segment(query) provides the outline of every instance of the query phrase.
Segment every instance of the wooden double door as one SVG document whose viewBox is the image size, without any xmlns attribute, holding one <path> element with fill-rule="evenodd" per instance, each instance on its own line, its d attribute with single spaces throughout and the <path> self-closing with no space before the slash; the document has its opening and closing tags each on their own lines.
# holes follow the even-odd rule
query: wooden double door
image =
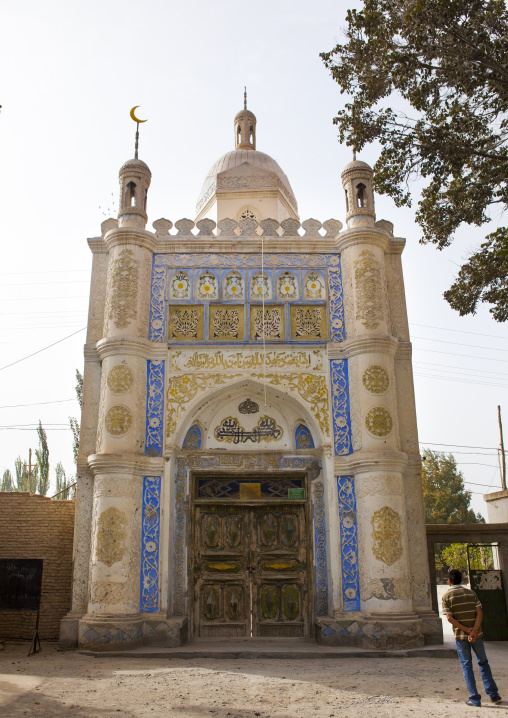
<svg viewBox="0 0 508 718">
<path fill-rule="evenodd" d="M 307 559 L 307 535 L 305 504 L 278 503 L 271 505 L 195 505 L 193 550 L 194 576 L 194 634 L 203 637 L 303 637 L 309 635 L 309 601 Z"/>
</svg>

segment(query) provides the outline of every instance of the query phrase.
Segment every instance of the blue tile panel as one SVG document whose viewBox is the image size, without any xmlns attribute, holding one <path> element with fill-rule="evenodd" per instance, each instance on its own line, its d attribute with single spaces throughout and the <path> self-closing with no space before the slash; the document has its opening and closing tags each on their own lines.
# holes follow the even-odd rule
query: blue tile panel
<svg viewBox="0 0 508 718">
<path fill-rule="evenodd" d="M 348 364 L 347 360 L 330 360 L 330 369 L 332 400 L 332 410 L 334 441 L 334 452 L 336 456 L 352 454 L 351 428 L 348 371 Z"/>
<path fill-rule="evenodd" d="M 142 525 L 141 560 L 140 612 L 157 612 L 159 608 L 159 547 L 160 525 L 160 509 L 161 477 L 147 476 L 143 478 Z"/>
<path fill-rule="evenodd" d="M 194 450 L 199 450 L 201 447 L 202 439 L 202 435 L 200 427 L 196 423 L 190 427 L 186 434 L 182 447 L 183 449 Z"/>
<path fill-rule="evenodd" d="M 296 449 L 311 449 L 316 448 L 310 431 L 307 427 L 300 423 L 295 430 L 295 443 Z"/>
<path fill-rule="evenodd" d="M 360 596 L 358 552 L 357 520 L 354 476 L 337 476 L 340 528 L 340 539 L 342 574 L 342 591 L 344 611 L 360 611 Z"/>
<path fill-rule="evenodd" d="M 149 339 L 155 342 L 164 342 L 166 338 L 167 308 L 166 301 L 169 295 L 169 284 L 172 271 L 179 268 L 186 271 L 193 287 L 196 278 L 202 270 L 213 271 L 221 283 L 229 271 L 234 270 L 243 276 L 247 282 L 252 273 L 261 269 L 261 254 L 155 254 L 153 258 L 151 289 Z M 311 270 L 315 270 L 324 278 L 327 270 L 329 274 L 329 298 L 330 318 L 333 341 L 342 341 L 344 337 L 344 325 L 343 296 L 339 255 L 309 254 L 266 254 L 264 258 L 265 271 L 274 283 L 279 270 L 293 269 L 299 285 L 299 299 L 297 303 L 306 304 L 324 304 L 323 300 L 310 299 L 303 300 L 303 282 L 307 273 Z M 275 299 L 268 300 L 286 304 L 286 336 L 283 341 L 292 341 L 289 332 L 289 302 Z M 208 306 L 211 300 L 201 301 L 204 306 L 204 328 L 208 327 Z M 197 303 L 195 298 L 172 300 L 172 303 Z M 250 296 L 249 287 L 246 286 L 242 305 Z M 226 304 L 230 301 L 222 298 L 214 301 Z M 246 339 L 237 344 L 252 342 Z M 199 343 L 206 343 L 206 337 Z M 326 338 L 319 342 L 324 343 Z"/>
<path fill-rule="evenodd" d="M 316 580 L 316 612 L 318 616 L 324 616 L 328 615 L 328 580 L 326 552 L 326 531 L 325 510 L 323 497 L 324 489 L 321 482 L 314 487 L 314 529 Z"/>
<path fill-rule="evenodd" d="M 162 359 L 157 361 L 147 360 L 147 394 L 146 419 L 145 454 L 149 456 L 161 456 L 163 448 L 163 419 L 164 397 L 164 377 L 165 363 Z"/>
<path fill-rule="evenodd" d="M 330 317 L 331 341 L 341 342 L 345 340 L 345 325 L 344 316 L 343 293 L 343 286 L 341 274 L 341 268 L 340 263 L 337 267 L 328 269 L 329 293 L 329 309 Z"/>
</svg>

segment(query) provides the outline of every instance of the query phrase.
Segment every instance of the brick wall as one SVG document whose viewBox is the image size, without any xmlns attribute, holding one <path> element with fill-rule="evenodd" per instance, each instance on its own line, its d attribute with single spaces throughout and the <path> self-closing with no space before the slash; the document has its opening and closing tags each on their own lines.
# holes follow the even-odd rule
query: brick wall
<svg viewBox="0 0 508 718">
<path fill-rule="evenodd" d="M 32 495 L 27 492 L 0 492 L 0 558 L 36 558 L 43 559 L 43 572 L 39 630 L 41 639 L 57 639 L 59 635 L 59 622 L 70 609 L 71 593 L 72 559 L 75 502 L 52 500 L 46 496 Z M 36 613 L 27 611 L 0 611 L 0 639 L 32 639 L 34 633 Z"/>
</svg>

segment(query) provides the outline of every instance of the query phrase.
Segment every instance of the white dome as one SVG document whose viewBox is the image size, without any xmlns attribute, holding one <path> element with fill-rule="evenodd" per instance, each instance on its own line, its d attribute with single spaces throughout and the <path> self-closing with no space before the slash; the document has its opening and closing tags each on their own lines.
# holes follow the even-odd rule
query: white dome
<svg viewBox="0 0 508 718">
<path fill-rule="evenodd" d="M 296 214 L 298 214 L 297 204 L 289 180 L 277 162 L 267 154 L 254 150 L 247 150 L 239 149 L 226 153 L 213 164 L 208 173 L 198 198 L 197 205 L 198 214 L 217 189 L 224 191 L 229 189 L 233 191 L 253 189 L 258 190 L 276 186 L 280 189 Z M 227 181 L 217 182 L 218 175 L 239 166 L 246 164 L 255 169 L 254 174 L 237 178 L 236 184 Z M 266 178 L 266 173 L 271 173 L 276 179 L 268 185 L 263 181 L 263 174 Z"/>
</svg>

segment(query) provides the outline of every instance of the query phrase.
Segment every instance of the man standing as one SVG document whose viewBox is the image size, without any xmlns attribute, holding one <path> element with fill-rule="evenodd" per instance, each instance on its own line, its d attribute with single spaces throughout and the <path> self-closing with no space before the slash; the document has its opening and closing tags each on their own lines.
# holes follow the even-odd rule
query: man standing
<svg viewBox="0 0 508 718">
<path fill-rule="evenodd" d="M 465 680 L 470 696 L 466 703 L 467 705 L 481 707 L 481 697 L 477 690 L 473 669 L 471 648 L 476 655 L 486 693 L 493 703 L 498 703 L 502 700 L 500 696 L 489 665 L 484 646 L 481 624 L 483 614 L 481 604 L 475 593 L 471 590 L 461 586 L 462 580 L 462 572 L 457 569 L 449 569 L 448 580 L 450 588 L 444 595 L 442 599 L 443 612 L 453 627 L 458 655 L 461 663 Z"/>
</svg>

